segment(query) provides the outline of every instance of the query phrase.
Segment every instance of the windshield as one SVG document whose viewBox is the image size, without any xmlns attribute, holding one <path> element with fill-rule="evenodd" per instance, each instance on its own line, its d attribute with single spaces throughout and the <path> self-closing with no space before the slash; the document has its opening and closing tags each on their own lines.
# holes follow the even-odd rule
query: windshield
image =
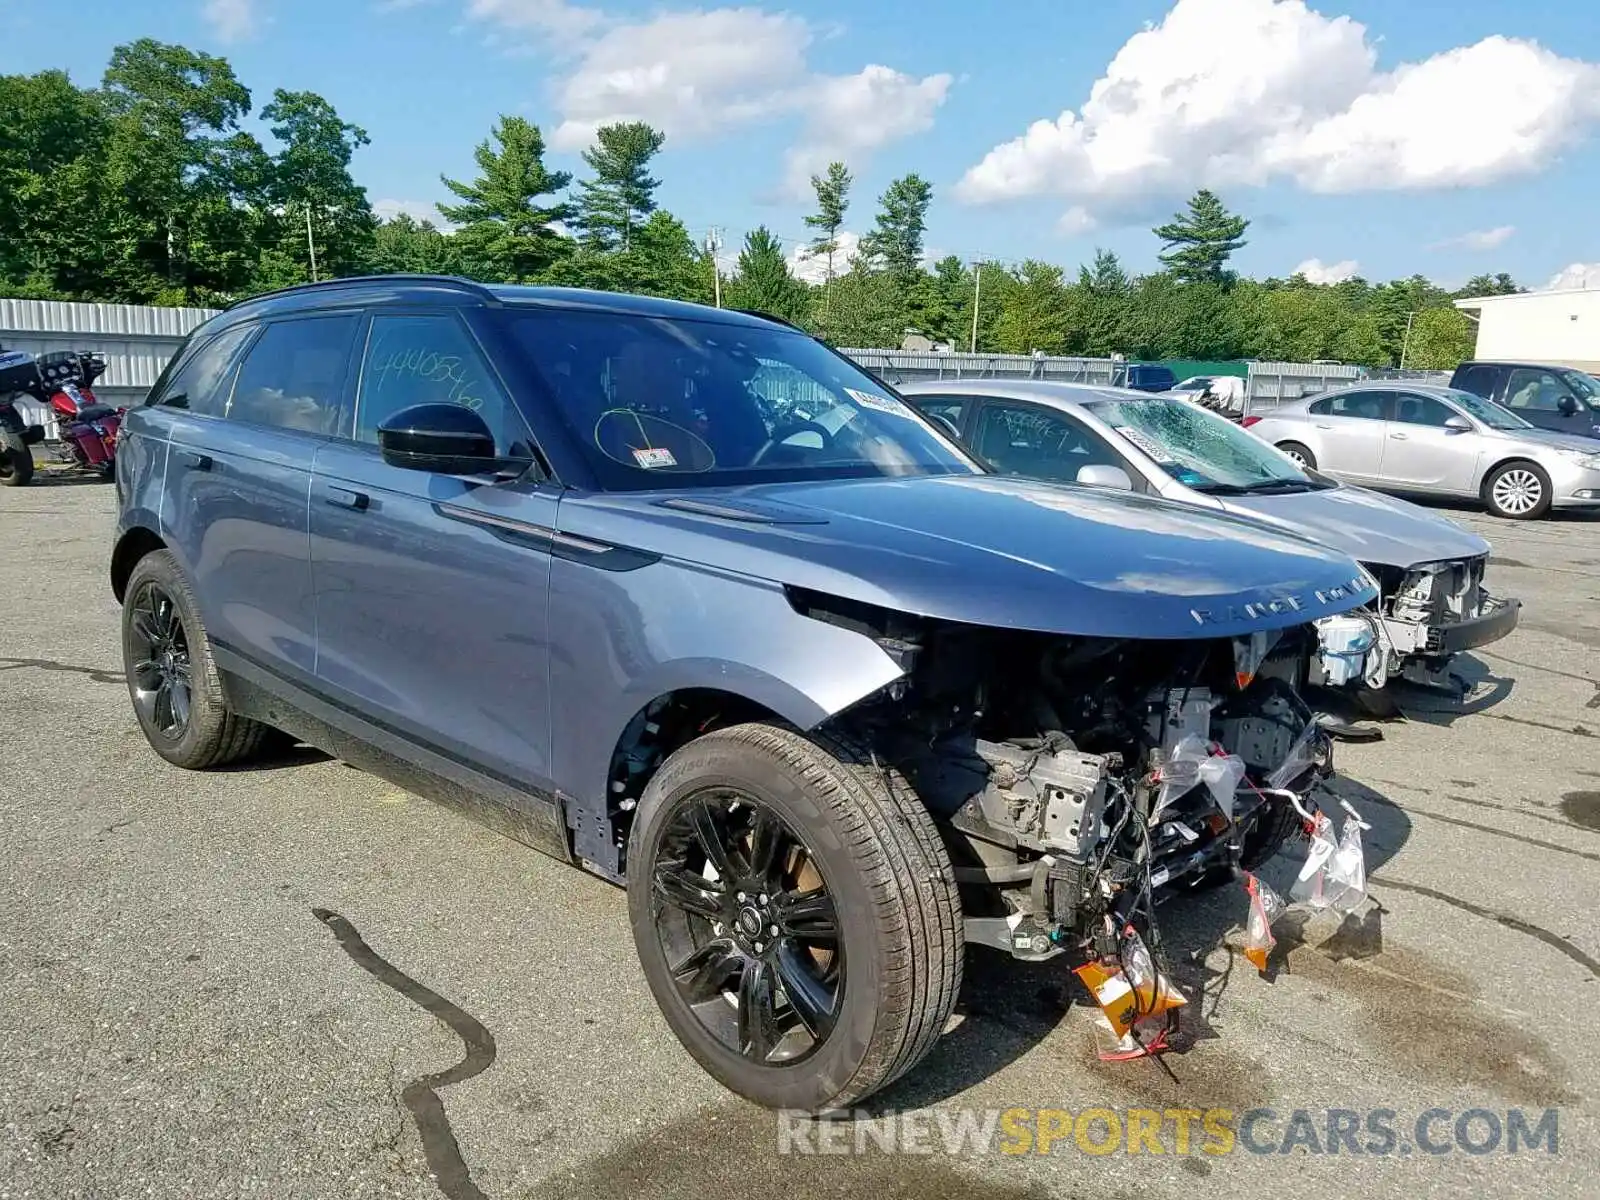
<svg viewBox="0 0 1600 1200">
<path fill-rule="evenodd" d="M 1186 402 L 1153 398 L 1090 402 L 1085 408 L 1150 457 L 1177 481 L 1196 490 L 1213 494 L 1241 494 L 1249 492 L 1304 491 L 1332 486 L 1310 476 L 1285 455 L 1228 420 Z"/>
<path fill-rule="evenodd" d="M 1600 385 L 1595 378 L 1579 371 L 1571 370 L 1561 372 L 1562 378 L 1581 401 L 1592 409 L 1600 410 Z"/>
<path fill-rule="evenodd" d="M 1453 388 L 1441 388 L 1441 393 L 1465 411 L 1472 417 L 1490 428 L 1500 430 L 1518 430 L 1534 428 L 1531 424 L 1508 409 L 1469 392 Z"/>
<path fill-rule="evenodd" d="M 952 440 L 850 363 L 804 334 L 765 326 L 605 313 L 534 310 L 511 314 L 508 326 L 557 402 L 557 406 L 605 489 L 623 491 L 797 480 L 981 473 L 981 469 Z"/>
</svg>

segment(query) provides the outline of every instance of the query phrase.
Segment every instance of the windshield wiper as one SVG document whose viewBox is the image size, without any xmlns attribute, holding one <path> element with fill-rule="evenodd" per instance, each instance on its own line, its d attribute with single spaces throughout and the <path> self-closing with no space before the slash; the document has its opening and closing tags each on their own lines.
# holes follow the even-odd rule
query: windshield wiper
<svg viewBox="0 0 1600 1200">
<path fill-rule="evenodd" d="M 1242 485 L 1215 483 L 1194 489 L 1208 494 L 1233 496 L 1279 494 L 1292 494 L 1324 489 L 1330 485 L 1307 479 L 1278 478 Z"/>
</svg>

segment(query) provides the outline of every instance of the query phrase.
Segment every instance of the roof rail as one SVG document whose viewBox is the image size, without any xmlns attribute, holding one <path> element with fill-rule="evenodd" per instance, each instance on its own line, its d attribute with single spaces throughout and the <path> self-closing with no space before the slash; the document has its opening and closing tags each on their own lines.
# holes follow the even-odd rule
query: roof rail
<svg viewBox="0 0 1600 1200">
<path fill-rule="evenodd" d="M 462 276 L 415 273 L 386 274 L 342 277 L 288 286 L 238 300 L 227 306 L 230 310 L 244 304 L 275 297 L 309 291 L 332 290 L 340 287 L 380 283 L 408 283 L 449 284 L 474 293 L 486 301 L 497 303 L 498 299 L 486 285 Z"/>
<path fill-rule="evenodd" d="M 772 313 L 757 309 L 741 308 L 732 308 L 727 310 L 763 319 L 810 335 L 810 332 L 801 325 L 795 322 Z"/>
</svg>

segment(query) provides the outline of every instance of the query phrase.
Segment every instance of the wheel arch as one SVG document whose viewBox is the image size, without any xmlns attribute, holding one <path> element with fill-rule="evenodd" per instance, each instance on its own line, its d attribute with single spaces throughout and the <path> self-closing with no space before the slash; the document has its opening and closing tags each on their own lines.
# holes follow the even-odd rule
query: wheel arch
<svg viewBox="0 0 1600 1200">
<path fill-rule="evenodd" d="M 110 563 L 110 581 L 114 597 L 120 605 L 124 600 L 127 584 L 138 562 L 151 553 L 167 548 L 167 544 L 153 528 L 143 524 L 136 524 L 123 531 L 115 544 Z"/>
<path fill-rule="evenodd" d="M 1497 459 L 1484 468 L 1478 480 L 1477 494 L 1481 498 L 1486 495 L 1489 481 L 1497 471 L 1512 465 L 1524 465 L 1534 468 L 1548 478 L 1549 470 L 1533 458 L 1525 454 L 1511 453 Z"/>
</svg>

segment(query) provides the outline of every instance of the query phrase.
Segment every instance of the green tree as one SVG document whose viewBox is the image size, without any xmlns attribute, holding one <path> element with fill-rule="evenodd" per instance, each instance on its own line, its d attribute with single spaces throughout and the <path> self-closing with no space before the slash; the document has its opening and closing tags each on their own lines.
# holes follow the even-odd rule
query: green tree
<svg viewBox="0 0 1600 1200">
<path fill-rule="evenodd" d="M 902 286 L 920 271 L 927 212 L 932 200 L 932 186 L 916 174 L 910 174 L 893 181 L 882 195 L 874 229 L 861 240 L 861 254 L 873 266 L 886 269 Z"/>
<path fill-rule="evenodd" d="M 375 228 L 369 268 L 375 273 L 465 274 L 467 269 L 464 264 L 458 235 L 445 235 L 429 221 L 419 221 L 404 212 L 382 223 Z"/>
<path fill-rule="evenodd" d="M 599 127 L 594 146 L 583 152 L 582 158 L 595 175 L 582 183 L 577 222 L 585 241 L 593 248 L 605 251 L 630 248 L 633 229 L 656 209 L 654 194 L 661 181 L 649 175 L 650 162 L 665 144 L 665 134 L 642 122 L 626 122 Z"/>
<path fill-rule="evenodd" d="M 1069 351 L 1099 358 L 1126 352 L 1128 315 L 1132 285 L 1117 256 L 1113 252 L 1097 249 L 1093 264 L 1080 267 L 1077 284 L 1073 291 L 1072 318 L 1068 332 Z"/>
<path fill-rule="evenodd" d="M 441 176 L 441 180 L 462 203 L 438 205 L 444 218 L 458 225 L 459 250 L 471 274 L 484 279 L 526 283 L 546 271 L 552 263 L 570 251 L 570 239 L 563 237 L 552 225 L 572 220 L 576 209 L 567 201 L 545 201 L 571 184 L 571 173 L 547 170 L 543 161 L 545 145 L 540 128 L 519 116 L 502 116 L 491 134 L 500 147 L 498 151 L 486 140 L 478 145 L 474 155 L 481 174 L 470 185 Z"/>
<path fill-rule="evenodd" d="M 1495 295 L 1515 294 L 1525 291 L 1508 273 L 1500 272 L 1494 275 L 1482 274 L 1472 277 L 1462 287 L 1452 294 L 1456 298 L 1462 298 Z"/>
<path fill-rule="evenodd" d="M 1230 278 L 1226 268 L 1231 255 L 1246 244 L 1243 238 L 1250 221 L 1229 212 L 1216 195 L 1207 189 L 1200 189 L 1189 199 L 1186 213 L 1175 214 L 1173 220 L 1152 230 L 1164 244 L 1158 259 L 1183 282 L 1224 283 Z"/>
<path fill-rule="evenodd" d="M 849 191 L 853 182 L 853 176 L 844 163 L 836 161 L 829 164 L 826 175 L 813 175 L 810 180 L 817 202 L 817 211 L 803 219 L 807 227 L 819 231 L 807 248 L 813 257 L 824 257 L 826 262 L 825 289 L 830 287 L 835 274 L 835 257 L 839 248 L 839 237 L 849 205 Z"/>
<path fill-rule="evenodd" d="M 102 165 L 104 195 L 111 199 L 102 231 L 114 251 L 106 256 L 102 288 L 120 300 L 188 303 L 225 297 L 244 285 L 240 260 L 253 258 L 253 252 L 229 260 L 207 252 L 225 244 L 242 250 L 256 238 L 261 217 L 235 189 L 261 171 L 263 156 L 257 141 L 237 128 L 251 108 L 251 96 L 225 59 L 146 38 L 114 48 L 100 94 L 109 125 Z"/>
<path fill-rule="evenodd" d="M 798 323 L 802 322 L 809 316 L 810 304 L 809 288 L 789 272 L 780 243 L 764 225 L 747 234 L 738 261 L 738 272 L 727 288 L 728 303 L 733 307 L 762 311 Z"/>
<path fill-rule="evenodd" d="M 1434 307 L 1418 313 L 1414 321 L 1406 357 L 1406 366 L 1427 370 L 1450 370 L 1473 355 L 1476 338 L 1475 328 L 1465 315 L 1453 307 Z"/>
<path fill-rule="evenodd" d="M 1064 349 L 1067 335 L 1066 296 L 1062 268 L 1030 259 L 1008 274 L 997 296 L 998 314 L 994 331 L 998 349 L 1004 353 L 1027 354 L 1039 349 L 1048 354 L 1059 354 Z"/>
<path fill-rule="evenodd" d="M 364 130 L 341 119 L 332 105 L 317 93 L 279 90 L 260 113 L 280 147 L 272 162 L 269 194 L 281 224 L 276 246 L 294 260 L 306 262 L 307 278 L 311 278 L 311 256 L 315 253 L 318 277 L 326 278 L 359 272 L 367 264 L 376 223 L 364 189 L 351 177 L 350 166 L 355 151 L 370 142 Z"/>
<path fill-rule="evenodd" d="M 76 88 L 63 71 L 48 71 L 30 76 L 0 76 L 0 280 L 9 294 L 68 298 L 103 287 L 107 256 L 119 250 L 109 243 L 109 196 L 104 192 L 102 154 L 108 132 L 105 110 L 95 95 Z"/>
<path fill-rule="evenodd" d="M 827 312 L 816 317 L 816 332 L 833 346 L 857 348 L 899 347 L 904 331 L 903 310 L 893 281 L 886 273 L 870 269 L 858 260 L 850 270 L 836 278 L 832 290 L 832 301 Z"/>
</svg>

